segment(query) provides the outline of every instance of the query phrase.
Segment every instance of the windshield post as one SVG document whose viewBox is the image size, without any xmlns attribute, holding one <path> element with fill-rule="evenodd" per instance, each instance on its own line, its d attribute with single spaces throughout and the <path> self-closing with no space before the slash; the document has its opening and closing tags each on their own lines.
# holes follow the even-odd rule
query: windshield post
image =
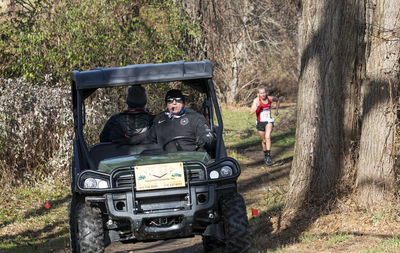
<svg viewBox="0 0 400 253">
<path fill-rule="evenodd" d="M 215 159 L 218 160 L 220 159 L 221 152 L 222 138 L 223 126 L 222 117 L 220 112 L 216 95 L 214 88 L 214 85 L 212 79 L 208 79 L 208 86 L 211 92 L 211 96 L 215 111 L 215 112 L 217 119 L 218 124 L 217 133 L 216 155 Z"/>
<path fill-rule="evenodd" d="M 84 100 L 82 100 L 82 96 L 81 91 L 78 91 L 76 95 L 77 95 L 76 100 L 77 98 L 77 113 L 78 111 L 77 120 L 77 132 L 79 144 L 85 155 L 88 159 L 87 160 L 89 167 L 89 169 L 95 170 L 96 169 L 90 157 L 86 143 L 83 135 L 84 115 L 83 111 L 84 109 L 84 105 L 83 107 Z"/>
</svg>

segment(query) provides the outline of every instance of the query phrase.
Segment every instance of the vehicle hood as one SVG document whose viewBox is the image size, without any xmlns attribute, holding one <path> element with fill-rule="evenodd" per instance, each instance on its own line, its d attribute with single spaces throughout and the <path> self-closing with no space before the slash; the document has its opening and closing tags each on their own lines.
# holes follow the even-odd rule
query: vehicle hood
<svg viewBox="0 0 400 253">
<path fill-rule="evenodd" d="M 177 162 L 198 161 L 203 163 L 208 164 L 214 161 L 210 157 L 207 152 L 181 152 L 169 153 L 158 155 L 134 155 L 115 157 L 103 160 L 99 163 L 98 170 L 107 173 L 111 173 L 115 168 L 131 166 L 142 165 L 158 164 L 167 163 Z"/>
</svg>

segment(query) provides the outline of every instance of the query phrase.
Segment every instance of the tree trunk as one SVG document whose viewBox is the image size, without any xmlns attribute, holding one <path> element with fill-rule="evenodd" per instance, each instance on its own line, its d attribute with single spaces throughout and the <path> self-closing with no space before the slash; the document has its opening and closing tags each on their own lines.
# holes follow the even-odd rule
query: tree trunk
<svg viewBox="0 0 400 253">
<path fill-rule="evenodd" d="M 359 199 L 360 203 L 366 206 L 372 206 L 380 203 L 388 197 L 390 197 L 395 183 L 394 171 L 395 165 L 395 121 L 397 106 L 397 86 L 399 81 L 400 71 L 400 40 L 399 35 L 400 19 L 399 12 L 400 0 L 377 0 L 368 2 L 367 9 L 367 29 L 366 40 L 370 43 L 366 55 L 366 74 L 362 89 L 362 93 L 363 99 L 361 137 L 360 145 L 359 162 L 357 177 L 357 185 L 359 192 Z"/>
<path fill-rule="evenodd" d="M 300 207 L 303 202 L 315 197 L 320 197 L 332 190 L 340 175 L 343 152 L 341 152 L 342 142 L 340 136 L 344 135 L 342 130 L 343 118 L 343 89 L 347 76 L 347 66 L 354 64 L 354 54 L 348 54 L 356 49 L 354 34 L 348 33 L 343 35 L 345 5 L 345 1 L 335 2 L 328 0 L 320 0 L 318 1 L 303 1 L 303 11 L 300 29 L 302 36 L 300 44 L 302 49 L 298 97 L 298 117 L 294 158 L 290 178 L 290 186 L 288 196 L 287 207 Z M 341 43 L 341 40 L 346 40 L 347 44 Z"/>
<path fill-rule="evenodd" d="M 294 158 L 290 178 L 290 183 L 286 208 L 300 208 L 305 201 L 326 195 L 333 197 L 344 188 L 353 189 L 357 185 L 360 195 L 360 204 L 377 204 L 393 189 L 394 179 L 394 161 L 395 101 L 400 70 L 399 59 L 400 50 L 398 32 L 400 21 L 399 10 L 400 0 L 373 1 L 365 0 L 341 1 L 320 0 L 316 1 L 304 0 L 301 24 L 301 62 L 298 99 L 298 118 Z"/>
</svg>

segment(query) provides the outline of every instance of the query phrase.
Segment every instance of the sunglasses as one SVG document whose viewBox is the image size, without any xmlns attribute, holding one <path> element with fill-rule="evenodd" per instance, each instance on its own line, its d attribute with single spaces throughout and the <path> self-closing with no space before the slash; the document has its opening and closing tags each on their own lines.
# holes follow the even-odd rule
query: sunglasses
<svg viewBox="0 0 400 253">
<path fill-rule="evenodd" d="M 166 99 L 167 103 L 173 103 L 174 99 L 177 103 L 182 103 L 183 102 L 183 98 L 179 97 L 175 97 L 177 98 L 168 98 Z"/>
</svg>

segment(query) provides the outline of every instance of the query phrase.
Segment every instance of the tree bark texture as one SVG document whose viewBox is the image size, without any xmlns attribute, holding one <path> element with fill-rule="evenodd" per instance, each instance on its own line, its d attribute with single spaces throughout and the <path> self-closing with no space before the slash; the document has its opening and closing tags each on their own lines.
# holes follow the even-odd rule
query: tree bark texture
<svg viewBox="0 0 400 253">
<path fill-rule="evenodd" d="M 303 203 L 311 198 L 320 197 L 334 190 L 345 166 L 344 160 L 347 155 L 344 147 L 349 146 L 350 141 L 341 137 L 351 135 L 355 124 L 352 117 L 346 114 L 354 112 L 358 102 L 347 99 L 350 93 L 358 94 L 355 78 L 354 67 L 357 61 L 358 43 L 357 30 L 360 18 L 363 14 L 358 1 L 338 1 L 320 0 L 318 1 L 303 1 L 302 19 L 300 24 L 301 34 L 301 60 L 298 97 L 298 115 L 295 150 L 290 179 L 287 207 L 300 207 Z"/>
<path fill-rule="evenodd" d="M 287 202 L 287 208 L 298 208 L 309 199 L 326 195 L 335 196 L 335 193 L 345 188 L 352 189 L 356 186 L 360 189 L 360 203 L 376 203 L 385 196 L 387 190 L 392 188 L 394 181 L 394 141 L 395 119 L 393 114 L 395 105 L 394 100 L 397 95 L 397 85 L 399 78 L 399 39 L 398 35 L 400 26 L 399 13 L 400 0 L 379 1 L 357 0 L 344 0 L 336 1 L 322 0 L 314 1 L 304 0 L 303 4 L 302 17 L 300 24 L 301 33 L 301 60 L 298 99 L 298 117 L 295 150 Z"/>
<path fill-rule="evenodd" d="M 366 69 L 365 78 L 362 87 L 362 121 L 359 158 L 359 163 L 357 175 L 357 185 L 359 192 L 359 199 L 362 204 L 369 206 L 380 203 L 390 196 L 394 186 L 395 180 L 394 170 L 395 166 L 395 125 L 397 106 L 397 100 L 400 69 L 400 0 L 375 0 L 367 2 L 367 32 L 365 38 L 368 44 L 365 56 L 366 64 Z"/>
</svg>

